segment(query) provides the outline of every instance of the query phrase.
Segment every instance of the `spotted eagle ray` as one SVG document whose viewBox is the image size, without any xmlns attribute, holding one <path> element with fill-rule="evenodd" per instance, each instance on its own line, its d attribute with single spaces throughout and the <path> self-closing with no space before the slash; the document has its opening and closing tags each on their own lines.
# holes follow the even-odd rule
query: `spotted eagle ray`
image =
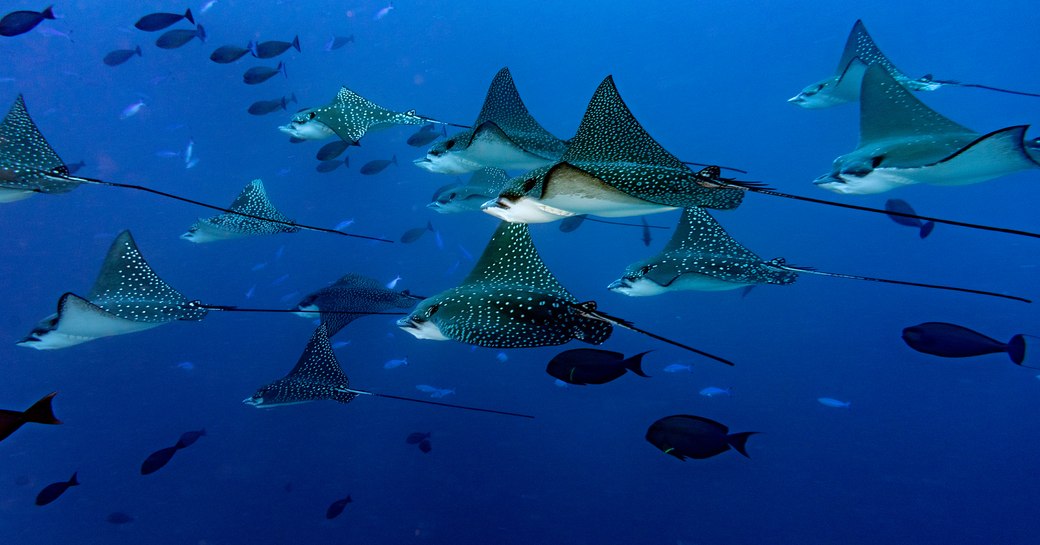
<svg viewBox="0 0 1040 545">
<path fill-rule="evenodd" d="M 539 168 L 513 179 L 497 199 L 484 204 L 484 211 L 505 221 L 529 223 L 550 222 L 574 215 L 587 214 L 608 217 L 622 217 L 667 211 L 680 207 L 737 208 L 743 197 L 743 192 L 737 189 L 705 186 L 705 179 L 666 150 L 650 136 L 635 118 L 618 93 L 612 77 L 608 76 L 593 95 L 577 132 L 559 161 L 552 165 Z"/>
<path fill-rule="evenodd" d="M 410 309 L 423 298 L 406 291 L 400 291 L 389 289 L 374 279 L 357 274 L 352 273 L 344 276 L 331 285 L 311 293 L 298 303 L 296 313 L 303 318 L 313 318 L 317 312 L 320 316 L 321 322 L 326 325 L 329 337 L 334 335 L 351 322 L 366 315 L 377 314 L 397 314 L 390 312 L 395 309 L 406 310 Z M 333 309 L 338 312 L 330 313 L 324 311 Z"/>
<path fill-rule="evenodd" d="M 843 194 L 872 194 L 911 184 L 954 185 L 974 184 L 1025 169 L 1040 167 L 1040 139 L 1026 140 L 1027 125 L 1007 127 L 982 135 L 952 121 L 924 105 L 879 66 L 871 66 L 862 79 L 860 143 L 855 151 L 835 159 L 831 172 L 816 179 L 814 183 L 822 188 Z"/>
<path fill-rule="evenodd" d="M 972 289 L 819 271 L 812 268 L 791 266 L 782 258 L 764 260 L 732 238 L 705 209 L 692 208 L 684 210 L 675 232 L 661 253 L 651 258 L 634 263 L 627 268 L 623 276 L 607 287 L 614 292 L 632 296 L 649 296 L 681 290 L 718 291 L 736 289 L 762 284 L 788 285 L 794 282 L 799 274 L 810 274 L 970 293 L 1027 302 L 1032 301 L 1020 297 Z"/>
<path fill-rule="evenodd" d="M 137 190 L 229 214 L 234 214 L 255 220 L 281 224 L 289 227 L 329 233 L 344 236 L 389 242 L 394 241 L 294 223 L 273 218 L 251 216 L 247 213 L 216 206 L 142 186 L 119 183 L 74 176 L 46 140 L 29 115 L 25 105 L 23 95 L 19 95 L 0 126 L 0 203 L 11 202 L 27 198 L 36 193 L 56 194 L 69 192 L 82 184 L 97 185 Z"/>
<path fill-rule="evenodd" d="M 85 298 L 68 291 L 59 298 L 57 312 L 40 321 L 18 345 L 42 350 L 65 348 L 100 338 L 142 331 L 175 321 L 200 321 L 211 311 L 259 312 L 291 313 L 297 310 L 283 309 L 258 309 L 206 304 L 197 300 L 190 300 L 162 280 L 145 260 L 129 231 L 122 231 L 116 238 L 108 252 L 92 289 Z M 323 313 L 331 314 L 340 313 L 337 309 L 325 309 Z"/>
<path fill-rule="evenodd" d="M 196 221 L 192 226 L 181 238 L 196 243 L 203 243 L 251 236 L 298 232 L 299 230 L 292 221 L 277 210 L 270 201 L 261 180 L 257 179 L 249 182 L 228 208 L 236 213 L 226 213 Z M 269 220 L 257 220 L 258 216 Z"/>
<path fill-rule="evenodd" d="M 419 339 L 450 340 L 491 348 L 520 348 L 562 345 L 574 339 L 598 346 L 609 338 L 615 326 L 623 327 L 730 365 L 732 362 L 635 327 L 632 323 L 597 310 L 595 302 L 581 303 L 561 285 L 541 259 L 531 239 L 527 225 L 501 222 L 474 268 L 461 284 L 422 301 L 411 314 L 396 323 L 399 327 Z"/>
<path fill-rule="evenodd" d="M 315 331 L 294 368 L 286 376 L 260 388 L 251 396 L 242 402 L 258 408 L 266 408 L 324 400 L 332 400 L 346 404 L 363 395 L 401 400 L 453 408 L 511 416 L 535 418 L 531 415 L 417 399 L 350 388 L 349 380 L 336 357 L 329 340 L 326 324 L 321 324 Z"/>
<path fill-rule="evenodd" d="M 509 69 L 504 67 L 495 75 L 489 88 L 481 111 L 471 129 L 465 130 L 433 144 L 425 157 L 414 161 L 416 165 L 431 172 L 447 174 L 462 174 L 476 171 L 484 167 L 494 167 L 504 169 L 528 170 L 552 164 L 558 161 L 566 149 L 566 143 L 549 133 L 530 114 L 520 97 Z"/>
<path fill-rule="evenodd" d="M 413 110 L 402 112 L 389 110 L 372 102 L 344 86 L 330 103 L 325 106 L 301 110 L 292 117 L 289 124 L 278 127 L 281 131 L 293 138 L 305 140 L 319 140 L 335 135 L 352 144 L 357 143 L 368 131 L 387 128 L 398 125 L 419 125 L 430 123 L 450 124 L 420 115 Z"/>
<path fill-rule="evenodd" d="M 797 95 L 787 101 L 806 108 L 824 108 L 858 100 L 861 92 L 861 81 L 870 66 L 879 66 L 904 88 L 915 91 L 932 91 L 944 86 L 972 87 L 1007 93 L 1036 97 L 1040 94 L 1029 93 L 949 80 L 937 80 L 931 74 L 915 79 L 909 77 L 897 68 L 881 51 L 870 36 L 861 20 L 857 20 L 849 35 L 843 52 L 834 75 L 806 87 Z"/>
<path fill-rule="evenodd" d="M 443 186 L 436 191 L 427 207 L 441 213 L 456 213 L 480 210 L 481 205 L 498 194 L 503 189 L 510 178 L 504 170 L 497 168 L 482 168 L 472 174 L 466 182 L 457 182 Z"/>
</svg>

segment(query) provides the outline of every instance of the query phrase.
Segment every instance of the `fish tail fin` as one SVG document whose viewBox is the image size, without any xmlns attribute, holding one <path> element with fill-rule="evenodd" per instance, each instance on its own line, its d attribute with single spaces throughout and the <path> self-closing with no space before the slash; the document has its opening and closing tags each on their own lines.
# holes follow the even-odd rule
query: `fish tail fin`
<svg viewBox="0 0 1040 545">
<path fill-rule="evenodd" d="M 1007 347 L 1007 351 L 1011 360 L 1016 364 L 1020 366 L 1023 362 L 1025 357 L 1026 344 L 1024 336 L 1021 334 L 1016 334 L 1009 340 Z"/>
<path fill-rule="evenodd" d="M 651 351 L 646 351 L 635 355 L 625 360 L 624 365 L 625 368 L 639 376 L 646 378 L 650 378 L 650 376 L 644 373 L 641 366 L 643 357 Z"/>
<path fill-rule="evenodd" d="M 78 480 L 78 471 L 73 473 L 67 484 L 70 486 L 77 486 L 81 484 Z"/>
<path fill-rule="evenodd" d="M 298 103 L 297 97 L 296 97 L 294 92 L 292 92 L 289 100 L 288 103 Z"/>
<path fill-rule="evenodd" d="M 345 156 L 344 159 L 344 165 L 345 167 L 349 167 L 349 156 Z"/>
<path fill-rule="evenodd" d="M 199 24 L 196 29 L 196 35 L 201 42 L 205 43 L 207 35 L 203 26 Z"/>
<path fill-rule="evenodd" d="M 185 12 L 184 16 L 190 23 L 195 24 L 196 24 L 194 17 L 189 7 Z"/>
<path fill-rule="evenodd" d="M 258 57 L 257 48 L 257 42 L 254 40 L 252 40 L 248 43 L 247 48 L 253 57 Z"/>
<path fill-rule="evenodd" d="M 300 45 L 299 38 L 297 34 L 291 44 L 298 52 L 302 52 Z"/>
<path fill-rule="evenodd" d="M 286 67 L 284 62 L 279 62 L 278 68 L 281 72 L 287 79 L 287 74 Z"/>
<path fill-rule="evenodd" d="M 52 392 L 39 400 L 23 413 L 23 417 L 26 422 L 45 424 L 60 424 L 63 422 L 54 416 L 52 406 L 52 399 L 58 392 Z"/>
<path fill-rule="evenodd" d="M 728 444 L 745 457 L 750 458 L 746 450 L 746 442 L 750 436 L 760 432 L 742 432 L 727 435 L 726 439 Z"/>
<path fill-rule="evenodd" d="M 53 12 L 53 6 L 49 6 L 40 13 L 41 17 L 45 19 L 49 19 L 54 20 L 56 18 Z"/>
<path fill-rule="evenodd" d="M 927 221 L 921 225 L 919 233 L 919 238 L 923 239 L 927 238 L 933 231 L 935 226 L 935 222 L 931 221 Z"/>
<path fill-rule="evenodd" d="M 143 56 L 142 51 L 139 45 L 135 47 L 135 53 L 139 56 Z"/>
</svg>

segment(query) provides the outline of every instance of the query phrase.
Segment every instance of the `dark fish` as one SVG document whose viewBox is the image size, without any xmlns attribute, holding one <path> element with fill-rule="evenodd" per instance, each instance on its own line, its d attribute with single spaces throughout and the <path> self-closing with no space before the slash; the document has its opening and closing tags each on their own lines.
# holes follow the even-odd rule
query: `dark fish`
<svg viewBox="0 0 1040 545">
<path fill-rule="evenodd" d="M 78 472 L 73 474 L 69 480 L 65 482 L 58 482 L 50 484 L 43 488 L 37 496 L 35 501 L 36 505 L 41 506 L 46 505 L 54 501 L 64 493 L 70 486 L 76 486 L 80 484 L 77 479 Z"/>
<path fill-rule="evenodd" d="M 175 446 L 178 449 L 183 449 L 192 445 L 201 437 L 206 435 L 205 429 L 201 429 L 199 430 L 189 431 L 182 434 Z"/>
<path fill-rule="evenodd" d="M 178 449 L 177 445 L 165 448 L 156 451 L 149 455 L 143 463 L 140 469 L 140 474 L 145 475 L 152 474 L 166 465 L 172 458 Z"/>
<path fill-rule="evenodd" d="M 1025 335 L 1015 334 L 1006 344 L 963 326 L 941 322 L 928 322 L 905 328 L 902 333 L 902 337 L 906 344 L 918 352 L 948 358 L 959 358 L 1006 352 L 1014 363 L 1021 365 L 1024 360 L 1026 348 Z"/>
<path fill-rule="evenodd" d="M 649 226 L 645 219 L 646 218 L 641 217 L 642 225 L 642 240 L 645 246 L 649 246 L 652 240 Z"/>
<path fill-rule="evenodd" d="M 325 51 L 330 51 L 338 49 L 342 47 L 348 43 L 354 43 L 354 35 L 350 35 L 345 37 L 341 36 L 335 36 L 328 41 L 325 46 Z"/>
<path fill-rule="evenodd" d="M 292 42 L 278 41 L 267 41 L 256 44 L 254 44 L 251 50 L 253 56 L 263 59 L 276 57 L 287 51 L 290 47 L 295 48 L 299 53 L 301 50 L 298 36 L 295 36 Z"/>
<path fill-rule="evenodd" d="M 63 423 L 53 415 L 52 404 L 52 400 L 57 392 L 52 392 L 39 400 L 26 410 L 22 412 L 7 410 L 0 410 L 0 441 L 2 441 L 26 423 L 55 424 Z"/>
<path fill-rule="evenodd" d="M 919 229 L 919 236 L 922 240 L 929 235 L 935 227 L 935 223 L 931 221 L 925 222 L 916 217 L 907 217 L 889 214 L 888 217 L 898 224 Z M 899 199 L 888 199 L 885 204 L 885 211 L 914 215 L 918 215 L 910 204 L 903 200 Z"/>
<path fill-rule="evenodd" d="M 244 48 L 232 45 L 221 46 L 212 52 L 209 58 L 214 62 L 221 64 L 229 64 L 239 59 L 251 51 L 252 42 L 249 47 Z"/>
<path fill-rule="evenodd" d="M 279 73 L 281 73 L 287 77 L 284 63 L 280 62 L 277 67 L 273 68 L 263 66 L 250 68 L 244 73 L 243 78 L 244 83 L 251 85 L 262 83 L 268 80 Z"/>
<path fill-rule="evenodd" d="M 337 140 L 321 147 L 315 157 L 320 161 L 328 161 L 336 158 L 349 148 L 352 143 L 342 140 Z"/>
<path fill-rule="evenodd" d="M 566 218 L 560 222 L 559 229 L 561 232 L 568 233 L 576 230 L 580 227 L 587 217 L 584 213 Z"/>
<path fill-rule="evenodd" d="M 626 360 L 622 353 L 590 348 L 582 348 L 564 351 L 552 358 L 547 365 L 546 372 L 551 376 L 567 383 L 576 385 L 603 384 L 613 381 L 630 371 L 640 376 L 649 378 L 641 368 L 642 359 L 647 352 L 639 353 Z"/>
<path fill-rule="evenodd" d="M 206 36 L 205 29 L 201 24 L 194 29 L 189 30 L 185 29 L 176 29 L 168 31 L 163 34 L 156 40 L 155 45 L 160 48 L 165 49 L 175 49 L 184 46 L 193 39 L 198 37 L 200 41 L 205 42 Z"/>
<path fill-rule="evenodd" d="M 350 495 L 332 503 L 328 508 L 326 512 L 326 519 L 334 519 L 342 513 L 347 504 L 352 503 L 352 499 Z"/>
<path fill-rule="evenodd" d="M 69 174 L 74 174 L 85 166 L 85 162 L 81 160 L 75 163 L 65 165 L 67 170 L 68 170 Z"/>
<path fill-rule="evenodd" d="M 419 444 L 419 449 L 424 453 L 428 453 L 432 450 L 432 446 L 430 440 L 424 438 Z"/>
<path fill-rule="evenodd" d="M 360 170 L 360 173 L 364 175 L 372 175 L 380 173 L 387 168 L 390 164 L 397 165 L 396 154 L 389 160 L 383 159 L 373 160 L 363 165 Z"/>
<path fill-rule="evenodd" d="M 688 415 L 673 415 L 658 420 L 651 425 L 646 434 L 647 441 L 666 453 L 684 461 L 686 457 L 697 459 L 709 458 L 733 448 L 745 457 L 749 457 L 745 448 L 748 437 L 759 432 L 745 432 L 729 434 L 728 429 L 725 425 L 703 417 Z"/>
<path fill-rule="evenodd" d="M 278 99 L 268 100 L 263 100 L 255 102 L 247 109 L 248 113 L 259 116 L 269 114 L 279 110 L 287 110 L 288 104 L 297 102 L 294 92 L 289 98 L 282 97 Z"/>
<path fill-rule="evenodd" d="M 317 166 L 316 165 L 316 170 L 321 173 L 329 173 L 335 170 L 342 165 L 349 166 L 349 157 L 345 157 L 342 161 L 338 160 L 330 160 L 319 162 Z"/>
<path fill-rule="evenodd" d="M 431 432 L 414 432 L 409 434 L 406 440 L 406 444 L 417 444 L 427 439 L 431 436 Z"/>
<path fill-rule="evenodd" d="M 113 512 L 106 517 L 106 521 L 110 523 L 120 525 L 129 523 L 134 521 L 134 518 L 127 514 L 122 512 Z"/>
<path fill-rule="evenodd" d="M 38 12 L 23 10 L 11 12 L 5 15 L 0 21 L 0 36 L 16 36 L 30 31 L 45 19 L 55 19 L 52 9 L 52 7 L 47 7 L 44 11 Z"/>
<path fill-rule="evenodd" d="M 114 50 L 105 55 L 103 59 L 104 64 L 111 66 L 117 66 L 126 62 L 136 54 L 138 56 L 142 56 L 142 52 L 139 46 L 134 49 L 122 49 Z"/>
<path fill-rule="evenodd" d="M 137 28 L 144 31 L 152 32 L 164 29 L 186 18 L 191 24 L 196 24 L 190 9 L 187 9 L 183 15 L 171 13 L 153 13 L 142 17 L 133 25 Z"/>
<path fill-rule="evenodd" d="M 434 229 L 431 222 L 428 222 L 425 227 L 413 228 L 408 230 L 403 233 L 399 242 L 407 244 L 416 242 L 418 240 L 428 231 L 432 232 Z"/>
<path fill-rule="evenodd" d="M 409 145 L 415 147 L 424 147 L 443 135 L 441 131 L 437 131 L 435 125 L 432 124 L 428 124 L 423 126 L 416 132 L 409 137 L 406 142 Z M 444 125 L 442 125 L 442 130 L 446 130 Z M 446 138 L 446 131 L 444 135 Z"/>
</svg>

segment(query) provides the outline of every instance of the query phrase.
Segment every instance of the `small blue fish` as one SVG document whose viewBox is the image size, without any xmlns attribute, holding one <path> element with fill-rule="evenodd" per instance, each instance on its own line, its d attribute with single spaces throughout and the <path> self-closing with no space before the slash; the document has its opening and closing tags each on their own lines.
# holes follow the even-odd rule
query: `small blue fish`
<svg viewBox="0 0 1040 545">
<path fill-rule="evenodd" d="M 450 389 L 444 389 L 424 384 L 422 385 L 417 385 L 416 389 L 422 392 L 430 394 L 430 398 L 442 398 L 448 395 L 451 395 L 456 393 L 454 388 Z"/>
<path fill-rule="evenodd" d="M 394 9 L 392 2 L 388 2 L 388 4 L 386 7 L 382 8 L 374 15 L 373 19 L 378 21 L 385 17 L 390 11 Z"/>
<path fill-rule="evenodd" d="M 826 397 L 822 397 L 817 399 L 819 403 L 825 406 L 835 408 L 846 408 L 850 407 L 851 402 L 837 400 L 837 399 Z"/>
<path fill-rule="evenodd" d="M 245 299 L 250 299 L 254 296 L 256 288 L 256 284 L 254 284 L 245 294 Z"/>
<path fill-rule="evenodd" d="M 251 268 L 251 271 L 255 272 L 263 269 L 267 267 L 267 263 L 265 262 L 261 262 L 263 263 L 258 263 Z"/>
<path fill-rule="evenodd" d="M 291 300 L 295 300 L 299 298 L 299 291 L 294 291 L 284 295 L 279 298 L 282 303 L 288 302 Z"/>
<path fill-rule="evenodd" d="M 671 373 L 686 372 L 691 372 L 692 370 L 691 366 L 686 364 L 681 364 L 675 363 L 667 366 L 662 370 L 665 372 Z"/>
<path fill-rule="evenodd" d="M 332 347 L 333 349 L 337 349 L 345 347 L 351 344 L 351 341 L 338 341 L 334 343 L 332 343 Z"/>
<path fill-rule="evenodd" d="M 122 110 L 119 117 L 122 121 L 138 114 L 142 108 L 146 106 L 143 100 L 139 100 L 129 105 Z"/>
<path fill-rule="evenodd" d="M 289 274 L 285 274 L 275 279 L 271 284 L 271 286 L 276 286 L 280 285 L 289 279 L 290 275 Z"/>
<path fill-rule="evenodd" d="M 508 361 L 508 359 L 509 359 L 507 354 L 503 352 L 499 352 L 496 356 L 497 361 L 504 363 Z"/>
<path fill-rule="evenodd" d="M 189 361 L 183 361 L 176 364 L 175 367 L 176 367 L 187 372 L 193 371 L 195 369 L 195 365 Z"/>
<path fill-rule="evenodd" d="M 397 275 L 395 278 L 386 284 L 386 288 L 391 290 L 396 288 L 397 283 L 402 279 L 400 275 Z"/>
<path fill-rule="evenodd" d="M 703 396 L 709 397 L 722 396 L 732 396 L 732 391 L 728 388 L 722 388 L 711 386 L 700 390 L 699 394 Z"/>
<path fill-rule="evenodd" d="M 333 229 L 336 230 L 341 230 L 346 228 L 354 224 L 355 220 L 352 218 L 350 219 L 344 220 L 338 223 Z"/>
<path fill-rule="evenodd" d="M 399 359 L 392 359 L 387 361 L 383 364 L 384 369 L 392 369 L 407 365 L 408 363 L 407 357 Z"/>
</svg>

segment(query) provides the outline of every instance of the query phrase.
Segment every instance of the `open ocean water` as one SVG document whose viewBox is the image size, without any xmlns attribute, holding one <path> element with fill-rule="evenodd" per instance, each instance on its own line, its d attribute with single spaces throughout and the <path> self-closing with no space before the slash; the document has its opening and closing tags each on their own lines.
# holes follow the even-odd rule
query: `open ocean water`
<svg viewBox="0 0 1040 545">
<path fill-rule="evenodd" d="M 92 186 L 0 205 L 0 408 L 22 410 L 51 390 L 61 426 L 27 425 L 0 444 L 0 544 L 196 544 L 201 545 L 333 543 L 526 544 L 1030 544 L 1038 540 L 1039 372 L 1013 365 L 1003 354 L 951 361 L 914 352 L 899 339 L 903 327 L 927 321 L 955 322 L 1003 340 L 1017 333 L 1040 334 L 1036 305 L 979 296 L 804 275 L 793 285 L 720 292 L 676 292 L 648 298 L 622 297 L 604 289 L 628 264 L 660 251 L 670 232 L 657 229 L 645 247 L 638 228 L 588 223 L 564 234 L 556 223 L 531 226 L 545 263 L 574 295 L 652 331 L 736 361 L 732 368 L 619 328 L 602 347 L 629 355 L 647 350 L 645 379 L 629 374 L 605 385 L 559 387 L 545 371 L 546 361 L 567 347 L 503 350 L 415 339 L 394 325 L 395 316 L 362 317 L 332 339 L 353 387 L 420 398 L 416 384 L 456 390 L 442 401 L 536 415 L 528 420 L 365 397 L 346 405 L 325 401 L 259 411 L 240 401 L 293 367 L 315 325 L 292 315 L 213 313 L 206 318 L 45 352 L 15 346 L 65 291 L 87 293 L 114 236 L 129 228 L 159 276 L 189 297 L 213 304 L 284 309 L 350 271 L 428 296 L 460 284 L 499 222 L 484 213 L 439 215 L 425 207 L 435 189 L 455 179 L 409 165 L 425 153 L 404 143 L 416 126 L 373 132 L 348 151 L 350 167 L 316 173 L 318 141 L 291 145 L 278 129 L 296 108 L 324 105 L 345 85 L 379 104 L 461 124 L 474 121 L 494 73 L 507 65 L 532 116 L 559 138 L 573 135 L 593 90 L 609 74 L 648 133 L 681 159 L 739 167 L 783 192 L 876 207 L 901 197 L 923 214 L 1037 231 L 1040 172 L 1035 169 L 964 187 L 915 186 L 877 195 L 843 197 L 810 184 L 858 141 L 858 107 L 806 110 L 784 102 L 805 86 L 832 73 L 851 26 L 861 18 L 883 51 L 902 71 L 1040 93 L 1036 1 L 662 2 L 411 1 L 283 1 L 218 0 L 211 3 L 84 1 L 55 3 L 57 17 L 20 36 L 0 38 L 0 105 L 22 93 L 34 120 L 64 161 L 86 163 L 78 175 L 135 184 L 225 206 L 250 179 L 262 178 L 276 207 L 296 221 L 390 238 L 431 221 L 436 229 L 412 244 L 388 244 L 307 232 L 196 245 L 177 237 L 208 211 L 139 192 Z M 1036 297 L 1040 249 L 1036 240 L 939 225 L 927 240 L 884 217 L 751 194 L 737 210 L 715 214 L 731 235 L 758 254 L 824 270 L 946 284 Z M 701 415 L 754 435 L 748 442 L 749 460 L 730 450 L 710 459 L 679 462 L 643 439 L 649 424 L 672 413 Z M 947 88 L 915 95 L 948 117 L 981 132 L 1038 121 L 1040 99 L 974 89 Z M 155 47 L 157 35 L 131 26 L 143 14 L 189 8 L 208 35 L 171 51 Z M 217 46 L 298 37 L 303 51 L 221 65 L 207 59 Z M 152 476 L 138 474 L 146 456 L 200 427 L 207 433 Z M 48 506 L 33 504 L 39 490 L 78 471 L 80 483 Z M 267 117 L 247 114 L 250 103 L 294 94 L 300 102 Z M 241 82 L 245 69 L 282 61 L 287 71 L 257 86 Z M 101 63 L 106 52 L 140 46 L 143 54 L 113 68 Z M 375 176 L 360 175 L 361 164 L 395 156 L 398 162 Z M 429 454 L 404 441 L 411 432 L 432 432 Z M 325 519 L 328 504 L 349 494 L 353 500 L 337 519 Z M 674 226 L 678 212 L 645 216 L 652 225 Z M 46 4 L 14 1 L 1 10 L 41 10 Z M 341 49 L 324 50 L 335 35 L 356 38 Z M 732 389 L 730 397 L 698 395 L 708 386 Z M 845 409 L 824 406 L 821 396 L 851 402 Z M 116 511 L 134 519 L 122 525 L 107 520 Z M 407 357 L 407 365 L 387 369 L 384 362 Z M 121 118 L 121 111 L 141 101 L 137 114 Z M 664 372 L 670 364 L 690 365 L 690 371 Z M 188 141 L 197 164 L 185 168 Z"/>
</svg>

